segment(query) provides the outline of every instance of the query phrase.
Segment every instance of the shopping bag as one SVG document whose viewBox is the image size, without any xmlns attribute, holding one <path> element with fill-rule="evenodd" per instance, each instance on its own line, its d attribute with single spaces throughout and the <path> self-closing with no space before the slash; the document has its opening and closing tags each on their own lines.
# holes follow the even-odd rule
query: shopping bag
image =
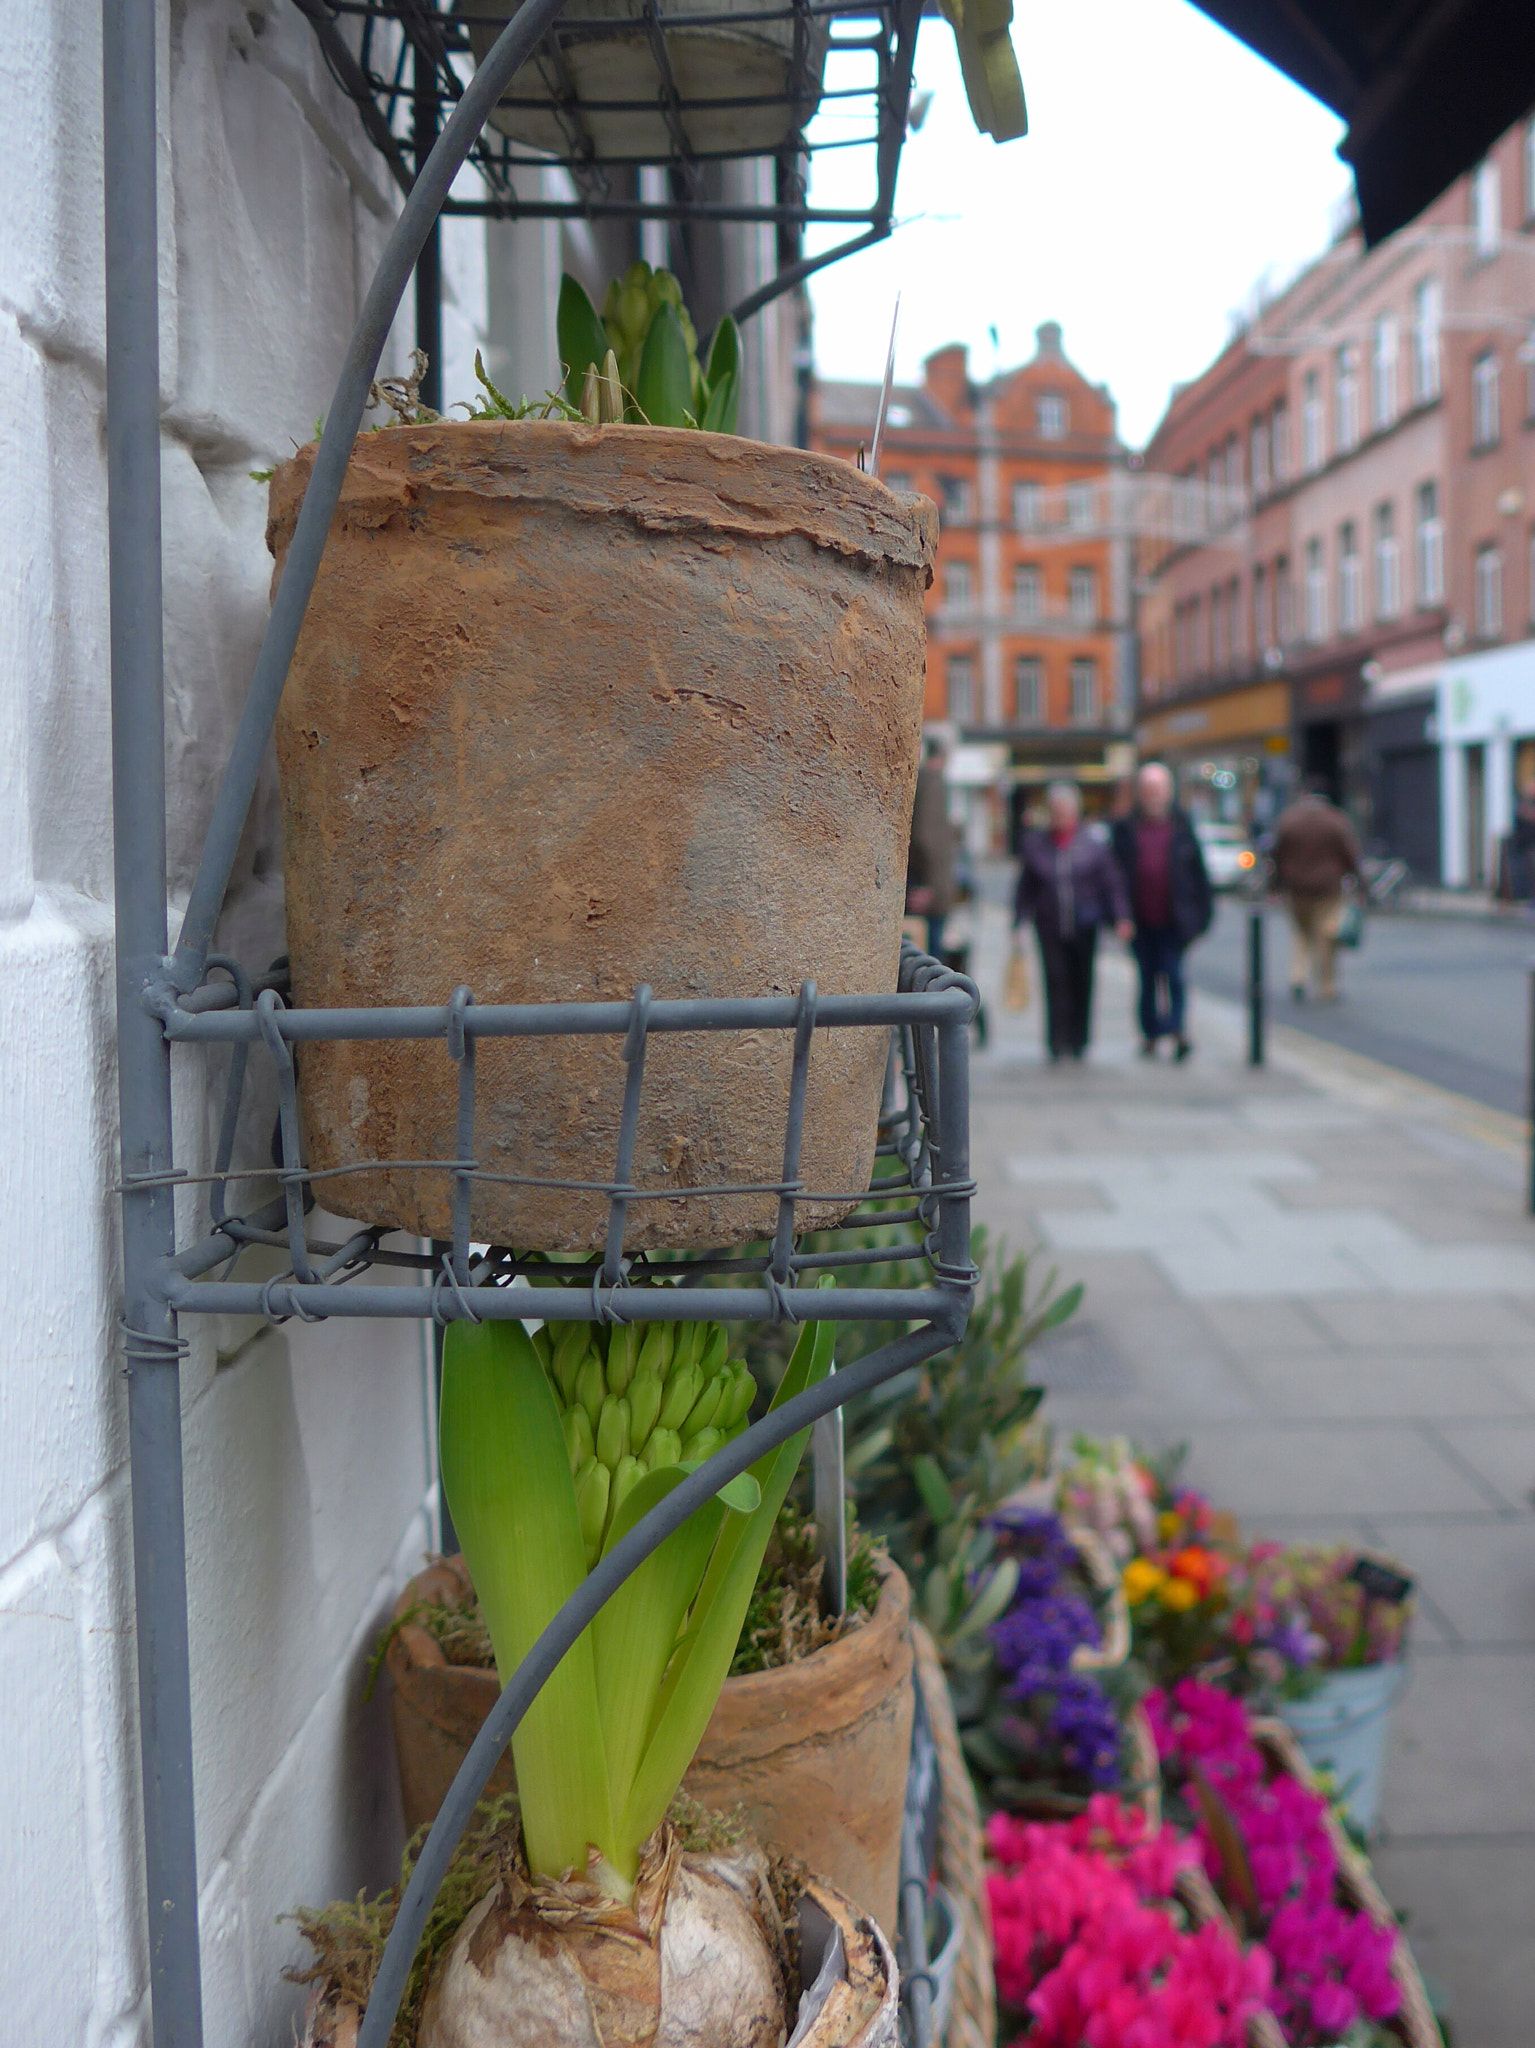
<svg viewBox="0 0 1535 2048">
<path fill-rule="evenodd" d="M 1031 983 L 1027 957 L 1020 943 L 1014 946 L 1009 960 L 1004 993 L 1004 1007 L 1011 1012 L 1022 1012 L 1027 1008 L 1031 999 Z"/>
<path fill-rule="evenodd" d="M 1343 901 L 1338 917 L 1335 941 L 1340 948 L 1357 949 L 1361 946 L 1364 934 L 1364 921 L 1362 908 L 1357 898 L 1351 897 Z"/>
</svg>

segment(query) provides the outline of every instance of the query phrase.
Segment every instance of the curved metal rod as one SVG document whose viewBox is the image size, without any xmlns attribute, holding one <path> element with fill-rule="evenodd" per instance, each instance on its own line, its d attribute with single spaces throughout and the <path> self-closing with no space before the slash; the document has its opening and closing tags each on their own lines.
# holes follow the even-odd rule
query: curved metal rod
<svg viewBox="0 0 1535 2048">
<path fill-rule="evenodd" d="M 772 1411 L 686 1478 L 613 1548 L 548 1624 L 509 1681 L 469 1749 L 426 1839 L 398 1909 L 357 2039 L 357 2048 L 387 2048 L 422 1932 L 451 1858 L 507 1743 L 541 1689 L 578 1637 L 634 1570 L 692 1513 L 764 1454 L 836 1408 L 949 1346 L 965 1326 L 970 1288 L 954 1287 L 955 1329 L 935 1324 L 897 1339 Z"/>
<path fill-rule="evenodd" d="M 170 970 L 175 987 L 185 992 L 199 985 L 292 658 L 380 355 L 410 275 L 458 172 L 507 84 L 560 13 L 564 0 L 524 0 L 467 87 L 412 186 L 375 273 L 339 377 L 216 802 Z"/>
</svg>

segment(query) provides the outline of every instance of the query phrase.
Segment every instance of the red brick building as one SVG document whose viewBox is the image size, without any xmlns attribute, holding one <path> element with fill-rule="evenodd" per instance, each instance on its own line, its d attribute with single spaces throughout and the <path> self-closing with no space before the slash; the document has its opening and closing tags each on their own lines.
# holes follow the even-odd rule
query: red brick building
<svg viewBox="0 0 1535 2048">
<path fill-rule="evenodd" d="M 1123 515 L 1124 449 L 1117 438 L 1114 403 L 1105 387 L 1091 384 L 1065 357 L 1058 325 L 1046 323 L 1033 360 L 982 385 L 971 380 L 965 348 L 947 347 L 926 360 L 922 385 L 893 391 L 880 470 L 892 486 L 923 492 L 940 507 L 941 525 L 937 574 L 929 599 L 928 720 L 953 722 L 966 741 L 993 749 L 999 783 L 1027 792 L 1054 774 L 1071 773 L 1088 785 L 1105 784 L 1126 772 L 1133 703 L 1128 530 Z M 814 448 L 855 461 L 872 443 L 879 393 L 877 385 L 819 382 L 811 390 L 810 441 Z"/>
<path fill-rule="evenodd" d="M 1145 469 L 1169 475 L 1184 507 L 1182 525 L 1140 545 L 1142 673 L 1138 743 L 1180 764 L 1187 788 L 1262 817 L 1299 772 L 1326 780 L 1382 849 L 1404 855 L 1421 876 L 1473 882 L 1490 877 L 1491 849 L 1510 819 L 1514 787 L 1535 782 L 1535 694 L 1508 734 L 1442 754 L 1438 702 L 1448 665 L 1535 634 L 1535 115 L 1505 133 L 1481 166 L 1456 182 L 1416 221 L 1368 253 L 1352 229 L 1258 315 L 1199 378 L 1176 393 L 1145 455 Z"/>
</svg>

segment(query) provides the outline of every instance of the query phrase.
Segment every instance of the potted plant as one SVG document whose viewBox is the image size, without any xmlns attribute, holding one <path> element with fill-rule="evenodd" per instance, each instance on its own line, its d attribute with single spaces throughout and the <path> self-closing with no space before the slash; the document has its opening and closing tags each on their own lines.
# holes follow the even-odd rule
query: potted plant
<svg viewBox="0 0 1535 2048">
<path fill-rule="evenodd" d="M 728 416 L 734 363 L 727 329 L 697 362 L 675 305 L 647 287 L 635 390 L 623 385 L 624 281 L 611 331 L 568 290 L 561 305 L 568 390 L 531 409 L 490 393 L 471 420 L 420 419 L 358 438 L 282 702 L 277 734 L 293 996 L 299 1006 L 441 1004 L 461 985 L 480 1003 L 629 1000 L 643 983 L 659 998 L 891 990 L 895 985 L 925 667 L 923 593 L 931 579 L 937 515 L 846 463 L 680 423 Z M 594 1248 L 605 1232 L 625 1073 L 619 1039 L 570 1037 L 478 1043 L 471 1235 L 551 1251 Z M 449 1238 L 459 1077 L 439 1044 L 350 1040 L 304 1046 L 298 1071 L 311 1168 L 346 1170 L 337 1199 L 359 1219 Z M 633 1178 L 645 1190 L 772 1187 L 781 1173 L 791 1034 L 659 1035 L 649 1044 Z M 878 1032 L 828 1029 L 813 1044 L 801 1161 L 803 1227 L 839 1221 L 871 1173 L 885 1052 Z M 772 1233 L 776 1194 L 737 1192 L 634 1204 L 627 1248 L 739 1242 Z M 267 536 L 280 572 L 315 454 L 309 446 L 275 472 Z"/>
<path fill-rule="evenodd" d="M 1276 1707 L 1313 1769 L 1327 1772 L 1353 1825 L 1364 1835 L 1372 1834 L 1378 1821 L 1390 1714 L 1407 1681 L 1406 1643 L 1411 1619 L 1411 1582 L 1392 1561 L 1363 1555 L 1348 1546 L 1302 1546 L 1279 1552 L 1277 1561 L 1291 1577 L 1317 1652 L 1300 1681 L 1283 1690 Z"/>
<path fill-rule="evenodd" d="M 766 1549 L 808 1432 L 765 1456 L 678 1528 L 618 1590 L 546 1683 L 512 1737 L 518 1793 L 492 1817 L 477 1865 L 488 1879 L 466 1912 L 462 1885 L 442 1906 L 455 1921 L 418 1979 L 413 2038 L 420 2048 L 586 2044 L 596 2008 L 607 2044 L 715 2040 L 724 2048 L 776 2048 L 789 2023 L 777 1909 L 760 1852 L 711 1837 L 691 1845 L 670 1814 L 735 1650 Z M 595 1348 L 588 1325 L 453 1324 L 444 1343 L 440 1444 L 444 1485 L 503 1681 L 599 1557 L 690 1472 L 744 1426 L 753 1384 L 717 1325 L 615 1326 Z M 894 1971 L 881 1938 L 864 1928 L 859 1938 L 879 1966 L 842 2030 L 809 2038 L 860 2041 L 888 2001 Z M 783 1401 L 817 1382 L 830 1367 L 832 1330 L 807 1326 L 776 1398 Z M 811 1903 L 858 1929 L 858 1917 L 831 1893 Z"/>
<path fill-rule="evenodd" d="M 878 1547 L 861 1538 L 850 1547 L 848 1610 L 836 1618 L 823 1614 L 820 1598 L 821 1565 L 813 1527 L 787 1502 L 768 1541 L 728 1676 L 683 1782 L 684 1791 L 711 1809 L 738 1810 L 767 1851 L 791 1856 L 828 1881 L 895 1939 L 902 1805 L 914 1710 L 908 1583 Z M 391 1708 L 407 1830 L 429 1823 L 499 1692 L 493 1649 L 464 1559 L 458 1556 L 431 1564 L 403 1592 L 380 1650 L 393 1684 Z M 491 1789 L 508 1792 L 516 1782 L 508 1757 Z"/>
</svg>

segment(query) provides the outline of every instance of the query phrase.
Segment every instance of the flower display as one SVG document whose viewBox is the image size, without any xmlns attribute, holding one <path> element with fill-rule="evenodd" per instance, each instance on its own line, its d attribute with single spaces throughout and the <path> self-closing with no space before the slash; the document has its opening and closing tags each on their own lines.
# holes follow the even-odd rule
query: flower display
<svg viewBox="0 0 1535 2048">
<path fill-rule="evenodd" d="M 1410 1585 L 1392 1566 L 1362 1557 L 1350 1546 L 1300 1545 L 1281 1553 L 1310 1632 L 1316 1643 L 1321 1664 L 1328 1669 L 1354 1668 L 1394 1661 L 1402 1655 L 1411 1615 Z M 1378 1578 L 1393 1592 L 1400 1586 L 1403 1597 L 1393 1598 L 1370 1589 Z"/>
<path fill-rule="evenodd" d="M 1009 1508 L 990 1518 L 1000 1556 L 1014 1559 L 1019 1573 L 1010 1609 L 989 1628 L 993 1656 L 1005 1700 L 1018 1710 L 1002 1719 L 1001 1729 L 1023 1772 L 1041 1777 L 1055 1771 L 1099 1789 L 1114 1785 L 1120 1772 L 1121 1731 L 1114 1708 L 1097 1679 L 1071 1669 L 1073 1653 L 1082 1645 L 1096 1646 L 1101 1640 L 1101 1625 L 1088 1599 L 1072 1589 L 1080 1561 L 1057 1516 L 1036 1510 Z"/>
<path fill-rule="evenodd" d="M 1244 1953 L 1231 1931 L 1218 1925 L 1187 1931 L 1167 1900 L 1178 1873 L 1196 1854 L 1191 1844 L 1167 1827 L 1152 1833 L 1142 1814 L 1098 1794 L 1083 1815 L 1067 1823 L 1025 1823 L 997 1815 L 988 1828 L 988 1846 L 1000 1867 L 987 1876 L 987 1895 L 994 1932 L 998 1988 L 1003 2000 L 1028 2016 L 1019 2040 L 1044 2048 L 1243 2048 L 1248 2017 L 1264 2003 L 1271 1979 L 1270 1959 L 1261 1947 Z"/>
<path fill-rule="evenodd" d="M 1239 1699 L 1209 1684 L 1186 1678 L 1172 1691 L 1149 1694 L 1146 1705 L 1167 1779 L 1186 1788 L 1197 1820 L 1194 1836 L 1213 1882 L 1254 1933 L 1260 1934 L 1275 1969 L 1270 2003 L 1292 2048 L 1325 2048 L 1361 2021 L 1384 2021 L 1397 2011 L 1401 1995 L 1392 1971 L 1396 1931 L 1336 1904 L 1338 1868 L 1323 1797 L 1282 1772 L 1272 1775 L 1252 1735 L 1248 1711 Z"/>
<path fill-rule="evenodd" d="M 1065 1523 L 1091 1529 L 1103 1538 L 1114 1558 L 1123 1563 L 1156 1547 L 1158 1537 L 1156 1511 L 1158 1484 L 1149 1468 L 1135 1456 L 1127 1438 L 1119 1437 L 1099 1441 L 1081 1435 L 1072 1442 L 1072 1461 L 1057 1475 L 1057 1505 Z"/>
</svg>

